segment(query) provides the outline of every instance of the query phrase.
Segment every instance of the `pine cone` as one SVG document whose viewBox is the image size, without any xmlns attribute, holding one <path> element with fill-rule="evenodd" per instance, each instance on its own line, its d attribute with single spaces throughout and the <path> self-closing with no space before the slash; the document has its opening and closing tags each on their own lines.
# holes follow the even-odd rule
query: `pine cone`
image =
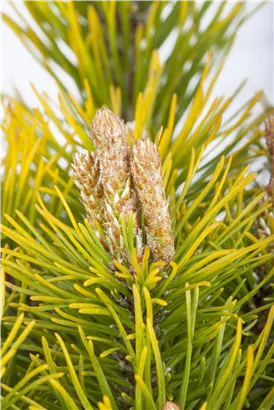
<svg viewBox="0 0 274 410">
<path fill-rule="evenodd" d="M 126 133 L 123 121 L 116 115 L 106 108 L 101 108 L 96 114 L 91 125 L 91 137 L 95 146 L 100 162 L 100 174 L 104 192 L 105 208 L 104 206 L 105 221 L 105 225 L 112 255 L 121 262 L 128 258 L 123 239 L 121 228 L 121 216 L 124 216 L 126 223 L 130 213 L 132 213 L 134 222 L 134 233 L 137 237 L 137 243 L 139 243 L 139 254 L 141 245 L 140 244 L 141 236 L 139 232 L 137 220 L 137 199 L 135 193 L 132 188 L 132 184 L 130 172 L 130 157 Z"/>
<path fill-rule="evenodd" d="M 161 410 L 180 410 L 179 404 L 178 406 L 177 404 L 170 401 L 167 401 L 164 405 Z"/>
<path fill-rule="evenodd" d="M 98 222 L 101 226 L 103 222 L 102 206 L 103 202 L 103 190 L 99 173 L 99 162 L 94 153 L 85 150 L 84 152 L 75 154 L 74 163 L 71 167 L 73 172 L 73 179 L 80 193 L 82 202 L 85 208 L 88 221 L 95 230 Z"/>
<path fill-rule="evenodd" d="M 172 260 L 175 251 L 174 246 L 174 239 L 171 224 L 168 201 L 166 199 L 163 184 L 163 179 L 161 173 L 161 158 L 156 146 L 148 139 L 139 139 L 133 147 L 131 161 L 131 171 L 133 176 L 134 184 L 143 207 L 146 223 L 147 242 L 152 252 L 154 260 L 160 260 L 168 263 Z"/>
</svg>

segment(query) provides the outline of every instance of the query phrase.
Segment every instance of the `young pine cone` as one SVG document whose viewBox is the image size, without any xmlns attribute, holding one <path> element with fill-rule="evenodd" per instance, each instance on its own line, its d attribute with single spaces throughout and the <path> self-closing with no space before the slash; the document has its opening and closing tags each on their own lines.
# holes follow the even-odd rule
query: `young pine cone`
<svg viewBox="0 0 274 410">
<path fill-rule="evenodd" d="M 76 154 L 74 158 L 74 163 L 71 167 L 73 172 L 73 179 L 80 193 L 82 202 L 85 208 L 88 220 L 92 227 L 96 230 L 97 223 L 102 224 L 103 222 L 102 215 L 103 191 L 100 180 L 99 169 L 99 162 L 94 153 L 86 151 Z"/>
<path fill-rule="evenodd" d="M 153 255 L 154 260 L 160 260 L 168 263 L 172 260 L 175 251 L 174 246 L 174 240 L 168 206 L 163 185 L 163 180 L 161 172 L 161 158 L 156 146 L 148 139 L 139 139 L 133 147 L 131 161 L 131 171 L 133 176 L 134 184 L 143 207 L 146 224 L 147 241 Z"/>
<path fill-rule="evenodd" d="M 105 216 L 105 225 L 112 255 L 120 261 L 123 261 L 127 257 L 121 229 L 121 217 L 122 215 L 127 223 L 130 212 L 133 216 L 137 246 L 140 252 L 141 244 L 139 231 L 137 224 L 137 213 L 136 196 L 132 188 L 130 169 L 130 157 L 126 132 L 124 125 L 118 116 L 106 108 L 101 108 L 96 114 L 91 125 L 91 137 L 96 149 L 97 154 L 100 162 L 100 174 L 104 192 L 105 208 L 104 212 Z"/>
<path fill-rule="evenodd" d="M 167 401 L 164 405 L 161 410 L 180 410 L 179 404 L 178 406 L 176 403 L 169 401 Z"/>
</svg>

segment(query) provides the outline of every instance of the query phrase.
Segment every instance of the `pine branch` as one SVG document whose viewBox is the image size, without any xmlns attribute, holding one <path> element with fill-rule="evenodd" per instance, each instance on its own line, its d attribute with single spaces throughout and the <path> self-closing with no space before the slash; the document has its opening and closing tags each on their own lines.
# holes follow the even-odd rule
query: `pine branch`
<svg viewBox="0 0 274 410">
<path fill-rule="evenodd" d="M 272 208 L 273 118 L 267 119 L 265 133 L 259 128 L 273 111 L 271 106 L 255 117 L 252 109 L 263 100 L 260 91 L 228 117 L 227 110 L 232 102 L 236 104 L 242 83 L 231 96 L 214 98 L 214 85 L 222 70 L 222 61 L 230 49 L 238 29 L 248 17 L 244 3 L 237 3 L 228 10 L 224 3 L 168 2 L 41 2 L 24 2 L 30 15 L 27 20 L 12 3 L 18 24 L 7 15 L 2 16 L 24 45 L 56 81 L 59 88 L 58 103 L 34 88 L 42 109 L 31 110 L 19 95 L 15 98 L 5 96 L 3 129 L 8 145 L 3 162 L 1 291 L 2 295 L 2 408 L 41 410 L 95 409 L 104 410 L 169 410 L 269 409 L 273 407 L 273 295 L 273 260 L 274 224 Z M 77 99 L 65 85 L 60 68 L 74 81 L 79 92 Z M 270 158 L 270 182 L 261 183 L 265 166 L 261 156 Z M 261 165 L 256 176 L 247 166 L 259 157 Z M 163 44 L 173 38 L 167 57 L 162 55 Z M 208 11 L 214 14 L 208 23 Z"/>
</svg>

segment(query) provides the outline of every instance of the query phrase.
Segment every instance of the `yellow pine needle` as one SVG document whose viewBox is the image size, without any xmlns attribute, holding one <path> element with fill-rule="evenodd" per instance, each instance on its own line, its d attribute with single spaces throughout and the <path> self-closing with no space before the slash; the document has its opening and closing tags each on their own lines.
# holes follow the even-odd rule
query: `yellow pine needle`
<svg viewBox="0 0 274 410">
<path fill-rule="evenodd" d="M 1 349 L 1 358 L 5 354 L 11 343 L 12 343 L 16 336 L 23 322 L 24 318 L 24 314 L 23 313 L 19 315 L 15 323 L 14 324 L 12 329 L 4 343 Z"/>
<path fill-rule="evenodd" d="M 119 348 L 112 348 L 107 350 L 106 350 L 99 355 L 101 356 L 99 357 L 104 358 L 113 353 L 119 350 Z"/>
<path fill-rule="evenodd" d="M 169 114 L 168 125 L 162 136 L 161 141 L 159 145 L 159 151 L 163 159 L 166 156 L 167 152 L 171 139 L 172 133 L 174 128 L 176 109 L 177 99 L 177 95 L 173 94 L 171 102 L 170 110 Z"/>
<path fill-rule="evenodd" d="M 188 8 L 188 6 L 187 2 L 182 1 L 180 4 L 180 12 L 179 16 L 180 30 L 182 29 L 186 20 Z"/>
<path fill-rule="evenodd" d="M 98 406 L 99 410 L 111 410 L 113 409 L 111 405 L 111 403 L 108 397 L 109 396 L 104 395 L 103 398 L 103 402 L 98 402 Z"/>
<path fill-rule="evenodd" d="M 118 261 L 114 260 L 113 259 L 113 263 L 117 269 L 118 269 L 125 275 L 131 276 L 130 275 L 130 273 L 128 269 L 120 263 Z"/>
<path fill-rule="evenodd" d="M 68 369 L 69 374 L 72 381 L 75 386 L 77 394 L 84 408 L 88 410 L 93 410 L 93 409 L 88 400 L 85 394 L 77 376 L 70 356 L 63 340 L 59 334 L 55 333 L 55 336 L 63 352 Z"/>
<path fill-rule="evenodd" d="M 56 380 L 49 380 L 49 382 L 53 387 L 60 395 L 63 399 L 67 406 L 69 408 L 72 410 L 78 410 L 79 408 L 80 407 L 76 406 L 75 402 L 71 397 L 63 386 Z M 32 410 L 41 410 L 39 406 L 39 408 L 32 406 L 30 406 L 29 409 Z"/>
<path fill-rule="evenodd" d="M 268 216 L 268 221 L 270 229 L 272 234 L 274 234 L 274 218 L 270 213 Z"/>
<path fill-rule="evenodd" d="M 214 391 L 210 399 L 209 404 L 214 404 L 227 380 L 228 377 L 232 369 L 236 359 L 240 346 L 242 335 L 242 320 L 238 318 L 237 325 L 237 330 L 233 347 L 232 348 L 230 357 L 225 370 L 215 386 Z"/>
<path fill-rule="evenodd" d="M 143 112 L 142 108 L 143 102 L 143 94 L 140 92 L 138 95 L 136 103 L 135 114 L 135 120 L 134 139 L 135 141 L 139 138 L 141 137 L 142 127 L 142 116 Z"/>
<path fill-rule="evenodd" d="M 9 361 L 16 353 L 20 346 L 26 338 L 29 335 L 35 324 L 35 321 L 31 321 L 26 327 L 16 340 L 11 347 L 1 358 L 1 368 L 4 368 Z M 15 336 L 14 332 L 10 338 L 9 343 L 10 344 L 11 343 Z M 20 322 L 24 317 L 23 315 L 23 318 L 20 314 Z M 17 334 L 18 328 L 15 329 L 15 330 Z"/>
<path fill-rule="evenodd" d="M 116 271 L 114 272 L 115 276 L 117 276 L 119 278 L 126 279 L 130 279 L 131 277 L 131 275 L 129 274 L 120 273 Z"/>
<path fill-rule="evenodd" d="M 178 169 L 174 169 L 170 177 L 167 185 L 165 189 L 166 194 L 167 198 L 171 192 L 174 188 L 178 174 Z M 171 207 L 170 205 L 170 212 L 172 212 Z M 174 198 L 174 203 L 176 199 L 177 198 Z"/>
<path fill-rule="evenodd" d="M 93 97 L 89 82 L 87 78 L 85 78 L 84 81 L 84 87 L 86 92 L 85 109 L 86 114 L 89 119 L 93 118 L 95 114 L 96 110 L 95 108 L 94 97 Z"/>
<path fill-rule="evenodd" d="M 92 145 L 88 136 L 83 127 L 77 118 L 74 114 L 69 108 L 64 98 L 60 93 L 58 97 L 60 108 L 70 126 L 72 127 L 74 131 L 81 139 L 85 144 L 86 147 L 92 149 Z"/>
<path fill-rule="evenodd" d="M 147 346 L 144 346 L 143 350 L 142 350 L 139 362 L 138 374 L 141 378 L 143 375 L 144 369 L 145 367 L 147 354 L 148 350 Z"/>
<path fill-rule="evenodd" d="M 274 398 L 274 386 L 265 397 L 259 407 L 258 410 L 264 410 L 268 408 L 271 408 L 273 406 Z M 272 406 L 271 407 L 267 407 L 270 406 Z"/>
<path fill-rule="evenodd" d="M 71 103 L 79 115 L 84 120 L 87 125 L 89 124 L 90 118 L 85 109 L 83 109 L 81 105 L 78 102 L 73 96 L 74 95 L 68 94 L 68 97 Z"/>
<path fill-rule="evenodd" d="M 203 240 L 215 229 L 216 229 L 219 224 L 218 222 L 217 222 L 206 228 L 196 240 L 181 260 L 178 266 L 178 268 L 179 268 L 184 265 L 184 264 L 190 257 L 195 251 Z"/>
<path fill-rule="evenodd" d="M 155 296 L 158 298 L 160 298 L 160 297 L 165 291 L 176 275 L 178 270 L 178 265 L 173 261 L 169 263 L 172 268 L 172 271 L 170 272 L 168 277 L 160 287 Z"/>
<path fill-rule="evenodd" d="M 8 259 L 12 256 L 7 253 L 8 249 L 8 245 L 6 243 L 5 247 L 0 249 L 0 250 L 2 253 L 2 261 L 0 273 L 1 275 L 0 281 L 1 279 L 1 294 L 0 319 L 2 319 L 5 308 L 5 298 L 6 294 L 5 277 L 6 279 L 5 271 L 4 262 L 5 264 L 5 259 Z M 9 335 L 6 340 L 4 344 L 1 349 L 1 357 L 3 354 L 3 348 L 8 345 L 9 341 L 8 341 L 11 336 Z M 12 334 L 12 333 L 13 332 L 9 333 Z"/>
<path fill-rule="evenodd" d="M 142 377 L 137 374 L 134 377 L 136 382 L 142 391 L 142 392 L 150 406 L 149 408 L 152 410 L 156 410 L 157 409 L 154 403 L 154 401 L 149 390 L 148 389 Z"/>
<path fill-rule="evenodd" d="M 152 35 L 151 30 L 154 25 L 157 11 L 159 7 L 159 1 L 154 1 L 151 6 L 149 12 L 146 25 L 145 32 L 146 44 L 147 42 L 146 49 L 147 55 L 149 55 L 150 49 L 151 39 Z"/>
<path fill-rule="evenodd" d="M 142 262 L 142 267 L 143 277 L 146 278 L 146 276 L 148 273 L 148 263 L 150 256 L 150 248 L 147 246 L 144 247 Z"/>
<path fill-rule="evenodd" d="M 203 145 L 200 152 L 195 164 L 195 157 L 196 153 L 194 148 L 191 149 L 191 153 L 189 167 L 188 171 L 182 191 L 176 203 L 176 211 L 178 211 L 184 200 L 193 178 L 197 170 L 202 159 L 203 153 L 205 148 Z M 186 208 L 186 203 L 184 203 L 184 208 Z"/>
<path fill-rule="evenodd" d="M 139 99 L 138 93 L 140 92 L 141 71 L 140 69 L 141 59 L 141 55 L 142 53 L 140 45 L 143 37 L 143 31 L 144 33 L 143 25 L 139 22 L 136 29 L 135 38 L 135 56 L 136 74 L 134 78 L 134 83 L 133 87 L 134 93 L 134 100 L 138 102 L 137 95 Z"/>
<path fill-rule="evenodd" d="M 241 3 L 242 2 L 237 2 L 234 7 L 231 11 L 224 19 L 216 21 L 213 26 L 213 30 L 218 30 L 222 27 L 226 25 L 229 21 L 232 21 L 235 17 L 241 10 L 243 6 Z"/>
<path fill-rule="evenodd" d="M 67 15 L 70 25 L 68 32 L 70 42 L 73 50 L 78 57 L 79 64 L 78 69 L 85 79 L 87 75 L 91 82 L 91 84 L 95 85 L 96 77 L 96 71 L 94 67 L 93 62 L 89 55 L 86 45 L 83 38 L 81 34 L 79 22 L 78 18 L 78 14 L 75 9 L 74 3 L 69 3 L 63 8 Z"/>
<path fill-rule="evenodd" d="M 74 284 L 73 286 L 75 290 L 79 292 L 81 294 L 87 297 L 95 298 L 93 297 L 95 297 L 95 294 L 93 294 L 85 289 L 84 289 L 80 286 L 78 284 Z"/>
<path fill-rule="evenodd" d="M 163 126 L 161 126 L 161 127 L 157 133 L 155 139 L 155 143 L 159 150 L 159 147 L 163 133 Z"/>
<path fill-rule="evenodd" d="M 160 269 L 158 268 L 151 270 L 150 271 L 148 275 L 148 279 L 151 279 L 157 275 L 160 271 Z"/>
<path fill-rule="evenodd" d="M 158 304 L 158 305 L 166 307 L 168 304 L 167 302 L 161 299 L 156 298 L 152 298 L 151 300 L 152 304 Z"/>
<path fill-rule="evenodd" d="M 236 410 L 241 410 L 243 407 L 245 399 L 248 393 L 249 389 L 250 382 L 253 374 L 254 368 L 253 369 L 254 359 L 254 353 L 253 348 L 252 346 L 248 346 L 247 351 L 247 359 L 246 370 L 243 385 L 241 390 L 239 399 L 237 403 Z"/>
<path fill-rule="evenodd" d="M 207 281 L 202 281 L 191 285 L 185 286 L 185 291 L 195 289 L 199 287 L 210 287 L 211 285 L 211 283 Z M 234 303 L 233 306 L 235 305 Z"/>
<path fill-rule="evenodd" d="M 270 310 L 268 316 L 267 321 L 262 333 L 262 337 L 254 362 L 254 366 L 253 364 L 254 370 L 255 370 L 261 358 L 263 351 L 264 350 L 266 346 L 266 342 L 270 333 L 274 319 L 274 305 L 273 305 Z M 274 268 L 273 268 L 271 272 L 273 272 L 274 270 Z"/>
<path fill-rule="evenodd" d="M 111 86 L 110 87 L 110 96 L 112 111 L 119 116 L 121 115 L 121 103 L 122 105 L 121 98 L 121 89 L 118 87 L 114 87 L 113 85 Z"/>
</svg>

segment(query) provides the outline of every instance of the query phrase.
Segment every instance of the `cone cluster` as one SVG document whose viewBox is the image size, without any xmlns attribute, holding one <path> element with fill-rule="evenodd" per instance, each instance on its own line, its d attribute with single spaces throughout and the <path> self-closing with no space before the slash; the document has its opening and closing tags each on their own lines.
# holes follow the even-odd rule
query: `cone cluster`
<svg viewBox="0 0 274 410">
<path fill-rule="evenodd" d="M 96 114 L 91 125 L 91 138 L 95 146 L 96 154 L 86 152 L 82 154 L 76 154 L 72 168 L 75 183 L 80 192 L 81 198 L 85 208 L 88 220 L 95 229 L 98 223 L 102 226 L 106 234 L 107 245 L 113 258 L 121 262 L 130 261 L 130 256 L 127 252 L 122 233 L 122 221 L 127 225 L 130 217 L 133 224 L 133 230 L 138 257 L 142 258 L 142 232 L 138 223 L 138 212 L 143 210 L 146 225 L 145 230 L 147 244 L 151 250 L 154 260 L 170 263 L 174 255 L 174 240 L 168 206 L 168 202 L 165 195 L 161 170 L 161 159 L 156 145 L 146 137 L 138 140 L 130 153 L 126 129 L 122 120 L 107 108 L 101 108 Z"/>
</svg>

